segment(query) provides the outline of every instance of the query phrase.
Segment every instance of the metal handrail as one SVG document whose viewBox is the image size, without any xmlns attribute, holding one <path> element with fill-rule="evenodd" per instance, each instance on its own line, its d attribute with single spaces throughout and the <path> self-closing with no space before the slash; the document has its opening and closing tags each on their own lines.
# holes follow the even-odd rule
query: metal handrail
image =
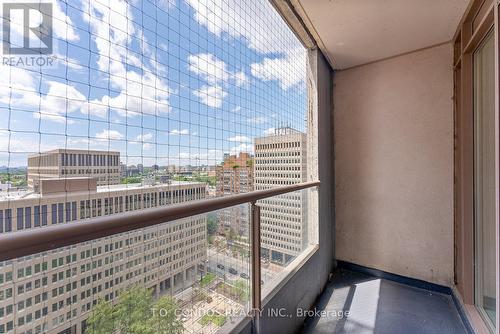
<svg viewBox="0 0 500 334">
<path fill-rule="evenodd" d="M 0 261 L 5 261 L 76 244 L 135 230 L 201 214 L 210 212 L 245 203 L 253 203 L 258 200 L 308 188 L 319 186 L 321 181 L 313 181 L 283 187 L 256 191 L 240 194 L 188 202 L 168 206 L 137 211 L 126 212 L 119 214 L 94 218 L 76 222 L 50 226 L 42 228 L 16 232 L 0 235 Z"/>
<path fill-rule="evenodd" d="M 251 280 L 252 296 L 252 310 L 251 314 L 253 322 L 253 334 L 260 334 L 261 330 L 260 322 L 261 300 L 261 261 L 260 218 L 260 208 L 255 202 L 251 202 L 251 209 L 251 259 L 252 281 Z"/>
<path fill-rule="evenodd" d="M 250 225 L 252 280 L 251 279 L 252 298 L 251 302 L 252 310 L 251 315 L 253 323 L 253 332 L 257 334 L 261 333 L 260 317 L 261 301 L 260 222 L 260 207 L 256 205 L 256 201 L 266 198 L 321 185 L 319 181 L 313 181 L 277 188 L 255 191 L 247 193 L 188 202 L 163 207 L 137 211 L 126 212 L 114 215 L 95 218 L 77 222 L 51 226 L 43 228 L 4 234 L 0 236 L 0 262 L 72 245 L 138 229 L 148 227 L 221 209 L 250 202 L 251 208 L 251 218 Z"/>
</svg>

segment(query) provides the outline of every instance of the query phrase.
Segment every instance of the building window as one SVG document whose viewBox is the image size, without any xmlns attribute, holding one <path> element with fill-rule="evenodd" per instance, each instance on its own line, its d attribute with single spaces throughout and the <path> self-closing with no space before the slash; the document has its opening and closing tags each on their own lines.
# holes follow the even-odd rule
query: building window
<svg viewBox="0 0 500 334">
<path fill-rule="evenodd" d="M 37 205 L 35 206 L 34 207 L 34 227 L 39 227 L 40 225 L 40 207 L 41 206 Z"/>
<path fill-rule="evenodd" d="M 26 207 L 25 210 L 25 228 L 31 228 L 31 207 Z"/>
<path fill-rule="evenodd" d="M 66 218 L 66 222 L 67 222 L 71 221 L 71 204 L 70 202 L 66 202 L 65 204 Z"/>
<path fill-rule="evenodd" d="M 51 207 L 52 211 L 51 218 L 52 216 L 51 221 L 53 225 L 57 224 L 57 204 L 52 204 Z"/>
<path fill-rule="evenodd" d="M 24 209 L 22 208 L 17 208 L 17 230 L 23 230 L 24 228 Z"/>
<path fill-rule="evenodd" d="M 71 208 L 72 213 L 72 217 L 71 217 L 72 219 L 70 220 L 75 221 L 77 218 L 77 205 L 76 201 L 75 201 L 71 203 L 72 209 Z"/>
<path fill-rule="evenodd" d="M 42 226 L 47 226 L 47 205 L 42 205 Z"/>
</svg>

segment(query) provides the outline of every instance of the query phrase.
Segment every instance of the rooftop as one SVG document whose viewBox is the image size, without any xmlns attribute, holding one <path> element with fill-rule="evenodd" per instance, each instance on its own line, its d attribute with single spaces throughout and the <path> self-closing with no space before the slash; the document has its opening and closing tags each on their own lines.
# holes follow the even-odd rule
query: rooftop
<svg viewBox="0 0 500 334">
<path fill-rule="evenodd" d="M 172 181 L 168 184 L 159 183 L 150 185 L 138 183 L 120 184 L 113 185 L 97 186 L 97 193 L 112 192 L 116 192 L 125 190 L 140 189 L 163 188 L 168 188 L 184 186 L 188 185 L 197 186 L 201 186 L 205 187 L 207 185 L 200 182 L 182 181 Z M 0 201 L 8 201 L 26 199 L 37 199 L 54 197 L 67 196 L 67 193 L 61 193 L 46 195 L 42 195 L 38 193 L 28 190 L 16 190 L 14 191 L 8 191 L 0 192 Z M 89 191 L 77 192 L 80 193 L 85 193 Z"/>
<path fill-rule="evenodd" d="M 63 149 L 59 148 L 61 149 L 55 149 L 41 152 L 29 155 L 28 157 L 34 157 L 46 154 L 59 153 L 65 153 L 84 154 L 105 154 L 120 155 L 119 151 L 98 150 L 82 149 L 72 149 L 74 148 Z"/>
</svg>

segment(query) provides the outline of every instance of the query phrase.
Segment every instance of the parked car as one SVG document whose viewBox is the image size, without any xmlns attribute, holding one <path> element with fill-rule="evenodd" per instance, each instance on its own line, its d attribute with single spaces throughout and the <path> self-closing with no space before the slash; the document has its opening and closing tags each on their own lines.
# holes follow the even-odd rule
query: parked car
<svg viewBox="0 0 500 334">
<path fill-rule="evenodd" d="M 237 270 L 233 269 L 235 268 L 230 268 L 228 269 L 229 273 L 230 273 L 234 275 L 237 275 L 238 274 Z"/>
<path fill-rule="evenodd" d="M 245 279 L 249 279 L 250 278 L 248 274 L 242 272 L 240 275 L 241 278 Z"/>
<path fill-rule="evenodd" d="M 226 269 L 225 268 L 225 266 L 221 264 L 217 264 L 217 268 L 221 269 L 222 270 Z"/>
</svg>

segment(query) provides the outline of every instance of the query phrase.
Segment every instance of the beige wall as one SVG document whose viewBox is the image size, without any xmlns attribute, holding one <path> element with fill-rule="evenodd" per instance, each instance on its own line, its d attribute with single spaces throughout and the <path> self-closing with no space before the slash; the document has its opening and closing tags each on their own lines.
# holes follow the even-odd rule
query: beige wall
<svg viewBox="0 0 500 334">
<path fill-rule="evenodd" d="M 336 258 L 374 268 L 449 286 L 453 281 L 453 174 L 452 51 L 450 43 L 386 60 L 342 71 L 336 73 L 334 81 L 334 107 L 336 238 Z"/>
</svg>

